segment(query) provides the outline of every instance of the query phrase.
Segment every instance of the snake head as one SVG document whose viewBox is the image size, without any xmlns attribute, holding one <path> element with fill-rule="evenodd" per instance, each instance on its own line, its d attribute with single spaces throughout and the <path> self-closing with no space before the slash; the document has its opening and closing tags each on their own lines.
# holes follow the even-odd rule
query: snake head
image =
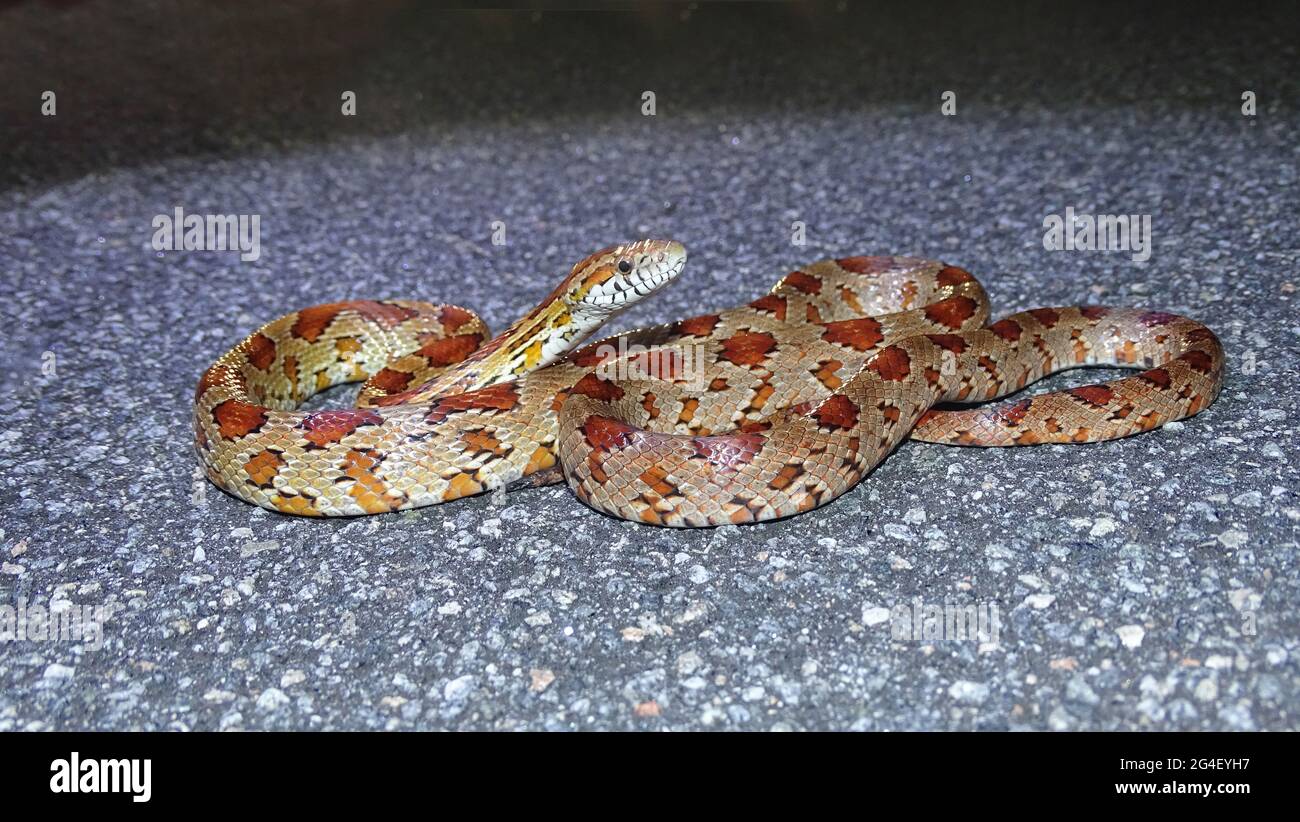
<svg viewBox="0 0 1300 822">
<path fill-rule="evenodd" d="M 687 257 L 685 247 L 675 241 L 647 239 L 598 251 L 577 264 L 559 290 L 572 311 L 586 318 L 601 321 L 662 288 L 674 279 L 683 269 Z"/>
<path fill-rule="evenodd" d="M 571 272 L 540 304 L 497 337 L 482 346 L 464 362 L 473 364 L 473 368 L 459 367 L 470 376 L 458 376 L 452 387 L 456 391 L 468 391 L 528 373 L 551 364 L 568 353 L 615 314 L 665 286 L 682 271 L 686 258 L 685 248 L 677 242 L 662 240 L 642 240 L 629 244 L 606 248 L 589 256 L 574 266 Z"/>
</svg>

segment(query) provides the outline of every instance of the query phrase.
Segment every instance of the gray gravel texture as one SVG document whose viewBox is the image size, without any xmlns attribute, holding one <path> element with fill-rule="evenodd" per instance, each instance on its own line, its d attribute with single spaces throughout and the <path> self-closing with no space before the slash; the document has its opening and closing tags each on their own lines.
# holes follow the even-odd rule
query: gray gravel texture
<svg viewBox="0 0 1300 822">
<path fill-rule="evenodd" d="M 37 3 L 2 10 L 8 187 L 0 194 L 0 364 L 0 604 L 114 607 L 102 643 L 19 641 L 0 643 L 0 729 L 1284 729 L 1297 727 L 1300 590 L 1297 572 L 1298 142 L 1295 8 L 1241 7 L 1215 20 L 1186 9 L 1145 20 L 1096 10 L 945 12 L 924 5 L 886 17 L 876 8 L 675 6 L 655 14 L 456 14 L 340 4 L 332 15 L 182 5 L 190 38 L 171 37 L 164 7 L 89 2 L 56 13 Z M 399 515 L 327 521 L 288 518 L 241 503 L 196 480 L 188 425 L 194 382 L 212 359 L 261 322 L 304 305 L 352 297 L 413 297 L 469 304 L 500 329 L 536 302 L 572 262 L 598 246 L 643 235 L 676 237 L 692 252 L 683 281 L 619 321 L 623 329 L 746 302 L 801 262 L 857 252 L 937 256 L 980 275 L 1000 312 L 1083 302 L 1158 308 L 1198 317 L 1221 334 L 1231 368 L 1220 400 L 1201 416 L 1134 439 L 1090 446 L 987 450 L 905 444 L 852 493 L 809 515 L 759 526 L 678 533 L 611 520 L 584 507 L 562 486 L 473 499 Z M 262 215 L 262 258 L 151 250 L 151 219 L 180 205 L 189 211 Z M 1152 214 L 1155 251 L 1145 264 L 1120 253 L 1044 251 L 1042 219 L 1069 206 L 1082 213 Z M 999 642 L 894 639 L 889 609 L 915 601 L 997 607 Z M 41 87 L 63 89 L 54 122 L 33 115 Z M 340 89 L 358 92 L 359 117 L 338 116 Z M 956 90 L 958 115 L 941 116 L 939 95 Z M 656 91 L 658 115 L 641 116 L 641 91 Z M 105 32 L 62 52 L 81 25 Z M 791 245 L 792 221 L 807 222 L 807 246 Z M 1241 115 L 1244 89 L 1257 92 L 1258 115 Z M 489 243 L 496 220 L 506 223 L 507 245 Z"/>
</svg>

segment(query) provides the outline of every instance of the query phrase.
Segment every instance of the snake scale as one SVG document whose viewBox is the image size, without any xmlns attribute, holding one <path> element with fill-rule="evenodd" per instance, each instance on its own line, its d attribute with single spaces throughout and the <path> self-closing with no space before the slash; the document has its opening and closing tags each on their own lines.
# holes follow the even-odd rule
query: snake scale
<svg viewBox="0 0 1300 822">
<path fill-rule="evenodd" d="M 209 479 L 238 498 L 284 513 L 320 516 L 371 514 L 432 505 L 491 490 L 564 482 L 589 506 L 620 518 L 662 526 L 693 527 L 772 520 L 815 509 L 849 490 L 904 439 L 975 447 L 1096 442 L 1133 435 L 1197 413 L 1213 402 L 1221 387 L 1225 357 L 1215 333 L 1193 320 L 1159 311 L 1084 306 L 1032 309 L 989 324 L 989 300 L 976 278 L 954 265 L 905 257 L 852 257 L 818 262 L 784 276 L 769 293 L 746 305 L 580 345 L 605 320 L 673 281 L 685 266 L 686 250 L 676 242 L 645 240 L 596 252 L 580 262 L 543 302 L 497 337 L 467 308 L 412 301 L 348 301 L 307 308 L 265 324 L 217 360 L 200 378 L 194 409 L 195 447 Z M 1125 378 L 998 404 L 949 407 L 998 399 L 1056 371 L 1093 364 L 1143 369 Z M 310 395 L 337 384 L 365 380 L 355 409 L 294 411 Z"/>
</svg>

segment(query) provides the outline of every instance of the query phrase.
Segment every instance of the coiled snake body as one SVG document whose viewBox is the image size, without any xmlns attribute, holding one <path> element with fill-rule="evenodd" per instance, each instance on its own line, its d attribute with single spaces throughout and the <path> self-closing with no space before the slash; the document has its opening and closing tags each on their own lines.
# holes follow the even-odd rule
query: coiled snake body
<svg viewBox="0 0 1300 822">
<path fill-rule="evenodd" d="M 614 313 L 671 282 L 685 265 L 685 249 L 672 241 L 645 241 L 603 250 L 583 260 L 540 306 L 491 341 L 482 320 L 465 308 L 408 301 L 353 301 L 311 307 L 267 323 L 220 358 L 200 379 L 193 413 L 198 456 L 212 482 L 240 498 L 280 512 L 307 515 L 371 514 L 435 504 L 493 489 L 565 481 L 586 504 L 618 517 L 657 525 L 687 527 L 763 521 L 809 511 L 847 492 L 905 438 L 957 445 L 998 446 L 1094 442 L 1140 433 L 1207 408 L 1221 388 L 1224 357 L 1214 332 L 1192 320 L 1159 311 L 1082 307 L 1035 309 L 988 324 L 988 301 L 982 286 L 963 269 L 925 260 L 896 257 L 855 257 L 823 261 L 787 275 L 766 295 L 742 307 L 642 330 L 577 348 L 584 338 Z M 935 405 L 998 399 L 1056 371 L 1090 364 L 1143 368 L 1134 376 L 996 405 L 949 410 Z M 354 410 L 293 411 L 309 395 L 335 384 L 366 380 Z"/>
</svg>

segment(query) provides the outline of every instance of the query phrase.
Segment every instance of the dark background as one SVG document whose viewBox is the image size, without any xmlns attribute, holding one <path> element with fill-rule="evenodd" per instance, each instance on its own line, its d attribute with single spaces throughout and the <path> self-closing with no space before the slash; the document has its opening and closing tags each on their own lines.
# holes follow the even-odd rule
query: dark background
<svg viewBox="0 0 1300 822">
<path fill-rule="evenodd" d="M 493 11 L 401 0 L 247 3 L 188 0 L 160 3 L 28 2 L 0 2 L 0 119 L 8 145 L 2 175 L 12 180 L 75 175 L 95 168 L 178 154 L 237 154 L 265 144 L 278 146 L 471 123 L 525 123 L 581 114 L 626 118 L 644 89 L 657 90 L 667 116 L 698 109 L 723 114 L 870 112 L 882 103 L 934 108 L 941 90 L 955 90 L 970 115 L 991 107 L 1059 110 L 1084 106 L 1135 106 L 1157 99 L 1189 109 L 1239 97 L 1243 86 L 1268 90 L 1260 106 L 1270 111 L 1297 98 L 1297 10 L 1293 3 L 950 3 L 936 2 L 684 3 L 493 3 Z M 46 88 L 57 90 L 62 111 L 55 120 L 41 118 L 34 102 Z M 352 89 L 363 102 L 363 117 L 339 117 L 340 88 Z"/>
</svg>

